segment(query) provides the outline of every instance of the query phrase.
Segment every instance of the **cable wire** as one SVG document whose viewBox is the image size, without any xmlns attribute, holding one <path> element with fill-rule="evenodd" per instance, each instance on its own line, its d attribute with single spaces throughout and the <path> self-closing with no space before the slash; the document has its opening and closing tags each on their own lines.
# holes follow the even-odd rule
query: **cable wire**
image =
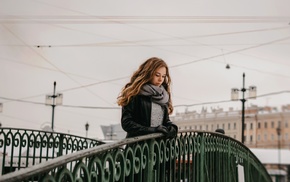
<svg viewBox="0 0 290 182">
<path fill-rule="evenodd" d="M 108 109 L 106 110 L 115 109 L 121 109 L 121 107 L 111 107 L 93 106 L 83 106 L 65 105 L 58 105 L 58 107 L 60 106 L 74 108 L 91 109 Z M 206 102 L 194 104 L 188 104 L 174 105 L 174 107 L 189 107 L 201 105 L 217 104 L 218 103 L 235 102 L 231 100 L 224 100 L 222 101 L 218 101 Z M 30 101 L 27 101 L 18 99 L 14 99 L 5 97 L 0 97 L 0 99 L 9 100 L 19 102 L 28 103 L 33 104 L 44 105 L 48 106 L 44 103 Z M 290 93 L 290 90 L 287 90 L 283 91 L 273 92 L 256 96 L 256 98 L 267 97 L 265 96 L 276 95 L 286 93 Z M 246 97 L 245 99 L 250 99 L 250 97 Z"/>
</svg>

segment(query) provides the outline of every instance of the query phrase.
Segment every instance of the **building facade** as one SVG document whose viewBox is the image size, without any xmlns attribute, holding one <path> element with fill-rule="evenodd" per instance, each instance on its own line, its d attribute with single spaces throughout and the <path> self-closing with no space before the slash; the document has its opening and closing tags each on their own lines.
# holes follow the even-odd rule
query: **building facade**
<svg viewBox="0 0 290 182">
<path fill-rule="evenodd" d="M 258 152 L 254 152 L 261 158 L 261 156 L 271 159 L 276 159 L 272 161 L 262 161 L 274 181 L 285 182 L 290 181 L 290 163 L 285 160 L 285 155 L 287 160 L 290 156 L 286 154 L 290 154 L 290 141 L 289 137 L 290 131 L 290 105 L 285 105 L 280 108 L 272 107 L 260 107 L 253 105 L 245 109 L 244 125 L 244 144 L 253 151 L 259 150 L 261 154 L 260 157 Z M 208 109 L 204 109 L 199 113 L 195 111 L 186 111 L 183 113 L 177 113 L 173 116 L 171 116 L 171 120 L 176 124 L 177 124 L 180 130 L 189 129 L 214 132 L 217 129 L 222 129 L 225 131 L 225 135 L 241 141 L 242 133 L 242 112 L 239 110 L 235 110 L 231 108 L 227 111 L 220 109 L 211 109 L 211 113 L 206 110 Z M 272 150 L 274 154 L 266 154 L 268 150 Z"/>
<path fill-rule="evenodd" d="M 230 107 L 229 111 L 223 111 L 223 109 L 214 109 L 210 112 L 207 111 L 207 109 L 201 109 L 203 110 L 199 113 L 195 111 L 187 111 L 187 110 L 183 113 L 176 113 L 175 117 L 174 115 L 169 118 L 176 124 L 177 124 L 180 130 L 185 129 L 190 129 L 204 131 L 214 131 L 217 129 L 224 129 L 227 135 L 238 140 L 242 139 L 241 138 L 241 117 L 239 113 L 239 111 L 236 111 L 231 108 Z"/>
<path fill-rule="evenodd" d="M 290 149 L 290 140 L 289 136 L 290 130 L 290 105 L 283 106 L 279 109 L 272 107 L 259 107 L 255 105 L 250 106 L 252 107 L 247 107 L 245 111 L 244 144 L 251 148 L 286 148 Z M 183 113 L 177 113 L 173 116 L 171 116 L 171 120 L 178 125 L 179 129 L 189 129 L 205 131 L 214 131 L 219 128 L 224 130 L 226 135 L 238 140 L 241 141 L 242 133 L 241 134 L 242 122 L 242 114 L 240 110 L 235 110 L 231 108 L 227 111 L 225 111 L 221 108 L 217 109 L 212 109 L 210 113 L 204 108 L 199 114 L 195 111 L 186 111 Z"/>
</svg>

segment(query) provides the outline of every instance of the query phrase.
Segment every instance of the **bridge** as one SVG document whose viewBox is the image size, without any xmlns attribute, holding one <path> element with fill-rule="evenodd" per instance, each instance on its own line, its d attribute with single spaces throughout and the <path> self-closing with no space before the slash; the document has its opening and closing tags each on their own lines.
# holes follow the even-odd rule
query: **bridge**
<svg viewBox="0 0 290 182">
<path fill-rule="evenodd" d="M 183 130 L 179 132 L 177 137 L 172 139 L 167 139 L 160 133 L 125 139 L 106 144 L 100 141 L 61 133 L 39 131 L 37 130 L 26 130 L 14 128 L 0 128 L 0 151 L 4 154 L 0 157 L 1 171 L 0 182 L 38 181 L 45 182 L 67 181 L 76 182 L 93 182 L 97 181 L 108 182 L 131 182 L 135 181 L 146 182 L 150 181 L 183 182 L 189 181 L 200 182 L 272 182 L 271 178 L 263 165 L 253 153 L 244 145 L 240 142 L 223 134 L 212 132 L 189 130 Z"/>
</svg>

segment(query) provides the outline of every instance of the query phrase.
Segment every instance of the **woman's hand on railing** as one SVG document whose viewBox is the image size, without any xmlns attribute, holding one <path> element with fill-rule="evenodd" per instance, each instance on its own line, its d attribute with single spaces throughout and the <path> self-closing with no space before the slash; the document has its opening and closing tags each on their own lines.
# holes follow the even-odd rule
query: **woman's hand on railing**
<svg viewBox="0 0 290 182">
<path fill-rule="evenodd" d="M 156 127 L 156 132 L 160 132 L 164 134 L 165 137 L 170 139 L 175 137 L 177 136 L 177 132 L 175 128 L 171 125 L 167 126 L 167 127 L 163 125 L 158 125 L 160 126 Z"/>
<path fill-rule="evenodd" d="M 170 126 L 167 127 L 168 133 L 166 134 L 166 138 L 167 138 L 171 139 L 176 137 L 177 136 L 177 132 L 175 128 L 176 127 Z"/>
<path fill-rule="evenodd" d="M 166 127 L 163 125 L 158 125 L 160 126 L 156 127 L 156 132 L 160 132 L 164 134 L 166 136 L 167 135 L 169 131 L 168 131 L 167 127 Z"/>
</svg>

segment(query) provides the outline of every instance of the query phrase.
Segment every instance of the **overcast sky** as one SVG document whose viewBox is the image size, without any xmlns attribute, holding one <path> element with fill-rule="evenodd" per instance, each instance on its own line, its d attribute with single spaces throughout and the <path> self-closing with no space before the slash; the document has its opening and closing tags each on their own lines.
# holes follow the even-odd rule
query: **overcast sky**
<svg viewBox="0 0 290 182">
<path fill-rule="evenodd" d="M 88 1 L 42 1 L 28 0 L 24 1 L 8 0 L 0 0 L 0 101 L 3 105 L 3 110 L 0 114 L 0 121 L 4 127 L 10 127 L 38 129 L 51 124 L 52 107 L 44 105 L 45 95 L 53 93 L 53 81 L 57 82 L 56 91 L 63 94 L 63 106 L 56 106 L 54 127 L 56 131 L 85 136 L 85 122 L 90 124 L 88 136 L 103 138 L 99 125 L 116 124 L 120 122 L 120 109 L 116 104 L 116 99 L 121 89 L 141 63 L 154 55 L 165 60 L 169 66 L 172 79 L 172 92 L 175 111 L 182 112 L 187 108 L 179 105 L 190 105 L 189 110 L 199 110 L 203 107 L 208 109 L 221 107 L 226 110 L 230 107 L 241 110 L 241 101 L 230 102 L 231 88 L 242 88 L 242 73 L 246 74 L 245 80 L 246 88 L 252 85 L 256 86 L 258 98 L 254 100 L 248 100 L 246 105 L 275 106 L 279 108 L 283 105 L 290 104 L 290 40 L 290 1 L 265 0 L 261 1 L 194 1 L 100 1 L 96 0 Z M 225 68 L 228 63 L 231 69 Z"/>
</svg>

